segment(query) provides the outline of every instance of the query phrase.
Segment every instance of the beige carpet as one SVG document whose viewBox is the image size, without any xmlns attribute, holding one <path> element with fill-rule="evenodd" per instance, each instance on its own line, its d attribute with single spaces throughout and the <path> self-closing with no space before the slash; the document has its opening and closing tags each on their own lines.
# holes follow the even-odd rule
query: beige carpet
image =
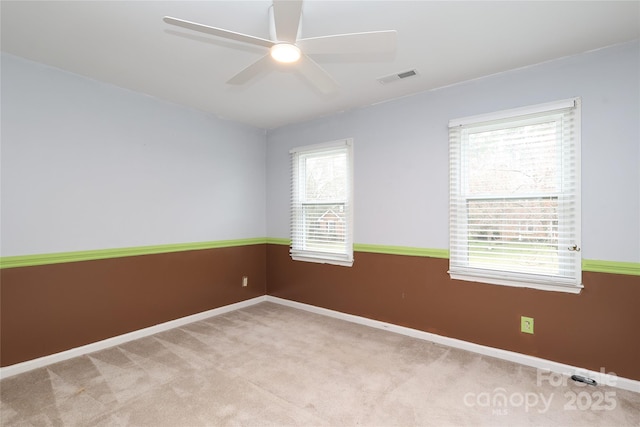
<svg viewBox="0 0 640 427">
<path fill-rule="evenodd" d="M 640 394 L 613 388 L 577 386 L 571 381 L 565 385 L 552 385 L 558 378 L 542 377 L 532 368 L 270 303 L 261 304 L 198 322 L 109 349 L 1 380 L 1 418 L 3 426 L 185 426 L 267 425 L 326 426 L 498 425 L 603 426 L 640 425 Z"/>
</svg>

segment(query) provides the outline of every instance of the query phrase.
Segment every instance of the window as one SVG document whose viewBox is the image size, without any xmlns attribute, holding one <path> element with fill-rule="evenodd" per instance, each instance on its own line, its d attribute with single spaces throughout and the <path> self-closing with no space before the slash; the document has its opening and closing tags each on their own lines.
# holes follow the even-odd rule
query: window
<svg viewBox="0 0 640 427">
<path fill-rule="evenodd" d="M 294 260 L 328 263 L 349 266 L 353 264 L 352 221 L 352 140 L 348 139 L 329 143 L 291 149 L 292 163 L 291 228 L 292 237 L 290 253 Z"/>
<path fill-rule="evenodd" d="M 580 98 L 450 121 L 450 276 L 455 279 L 577 293 L 581 290 L 580 222 Z"/>
</svg>

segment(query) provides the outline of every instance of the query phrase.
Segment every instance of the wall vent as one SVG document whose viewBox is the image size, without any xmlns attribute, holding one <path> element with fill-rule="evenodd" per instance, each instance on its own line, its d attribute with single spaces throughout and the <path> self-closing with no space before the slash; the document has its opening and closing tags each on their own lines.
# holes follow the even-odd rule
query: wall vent
<svg viewBox="0 0 640 427">
<path fill-rule="evenodd" d="M 414 69 L 402 72 L 393 74 L 387 76 L 381 77 L 377 79 L 381 84 L 386 84 L 403 79 L 411 77 L 418 75 L 417 71 Z"/>
</svg>

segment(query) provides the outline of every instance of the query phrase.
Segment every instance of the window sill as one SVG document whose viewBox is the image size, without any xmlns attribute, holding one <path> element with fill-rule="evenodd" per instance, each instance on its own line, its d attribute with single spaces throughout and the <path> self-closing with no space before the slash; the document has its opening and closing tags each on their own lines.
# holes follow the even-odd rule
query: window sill
<svg viewBox="0 0 640 427">
<path fill-rule="evenodd" d="M 548 291 L 576 294 L 580 294 L 580 293 L 584 287 L 583 285 L 572 285 L 568 284 L 564 285 L 558 284 L 551 285 L 549 284 L 529 282 L 522 282 L 514 280 L 484 277 L 449 272 L 451 279 L 457 280 L 474 282 L 490 284 L 504 286 L 526 288 Z"/>
<path fill-rule="evenodd" d="M 298 261 L 309 262 L 324 264 L 329 264 L 341 266 L 350 267 L 353 265 L 353 259 L 348 260 L 346 259 L 336 259 L 330 258 L 309 256 L 297 255 L 292 254 L 291 257 L 294 261 Z"/>
</svg>

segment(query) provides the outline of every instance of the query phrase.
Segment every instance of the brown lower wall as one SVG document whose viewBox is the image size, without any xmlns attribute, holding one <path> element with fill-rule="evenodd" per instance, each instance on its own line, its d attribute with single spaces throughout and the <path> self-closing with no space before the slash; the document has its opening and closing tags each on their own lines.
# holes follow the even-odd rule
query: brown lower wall
<svg viewBox="0 0 640 427">
<path fill-rule="evenodd" d="M 447 274 L 448 260 L 444 259 L 366 253 L 358 252 L 352 268 L 294 261 L 290 259 L 287 246 L 267 245 L 267 271 L 268 294 L 274 296 L 412 328 L 483 345 L 513 351 L 596 371 L 602 368 L 621 377 L 640 380 L 640 277 L 598 273 L 583 273 L 584 290 L 579 295 L 451 280 Z M 520 333 L 520 319 L 522 315 L 534 318 L 534 335 Z"/>
<path fill-rule="evenodd" d="M 449 280 L 447 272 L 448 261 L 443 259 L 364 253 L 358 251 L 352 268 L 292 261 L 285 245 L 250 245 L 245 246 L 8 269 L 0 270 L 0 363 L 6 366 L 55 353 L 211 309 L 267 294 L 484 345 L 539 357 L 597 371 L 602 368 L 623 377 L 640 380 L 640 308 L 640 277 L 597 273 L 583 273 L 584 290 L 578 295 Z M 535 317 L 535 335 L 519 333 L 520 315 Z M 249 276 L 249 287 L 240 287 L 243 274 Z"/>
<path fill-rule="evenodd" d="M 182 317 L 263 295 L 266 291 L 266 244 L 139 256 L 28 267 L 0 269 L 0 366 L 6 366 L 66 350 Z M 241 287 L 242 275 L 249 276 L 249 287 Z"/>
</svg>

